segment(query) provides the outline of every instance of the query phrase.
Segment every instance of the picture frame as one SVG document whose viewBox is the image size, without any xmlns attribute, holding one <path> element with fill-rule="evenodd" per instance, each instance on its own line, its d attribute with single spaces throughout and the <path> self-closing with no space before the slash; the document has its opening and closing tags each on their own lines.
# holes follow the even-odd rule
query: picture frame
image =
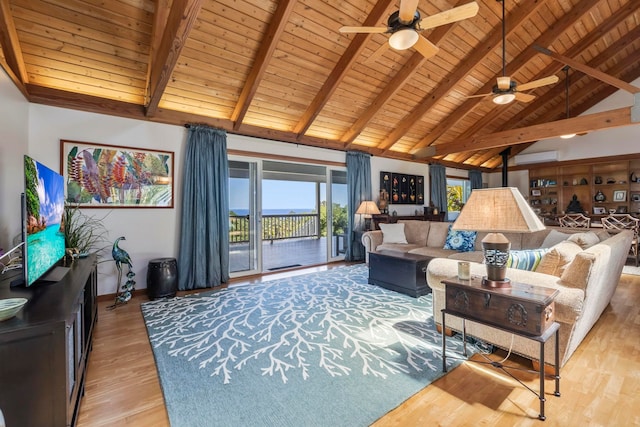
<svg viewBox="0 0 640 427">
<path fill-rule="evenodd" d="M 532 189 L 531 191 L 531 195 L 534 197 L 538 197 L 541 196 L 541 191 L 536 189 Z"/>
<path fill-rule="evenodd" d="M 627 191 L 625 190 L 616 190 L 614 191 L 613 192 L 613 201 L 616 202 L 624 202 L 626 201 L 626 197 Z"/>
<path fill-rule="evenodd" d="M 596 215 L 602 215 L 606 214 L 606 209 L 603 207 L 593 207 L 593 214 Z"/>
<path fill-rule="evenodd" d="M 80 207 L 103 208 L 174 208 L 174 152 L 67 140 L 60 140 L 60 170 L 65 179 L 65 202 Z"/>
<path fill-rule="evenodd" d="M 640 193 L 635 193 L 631 195 L 631 200 L 634 202 L 640 202 Z"/>
</svg>

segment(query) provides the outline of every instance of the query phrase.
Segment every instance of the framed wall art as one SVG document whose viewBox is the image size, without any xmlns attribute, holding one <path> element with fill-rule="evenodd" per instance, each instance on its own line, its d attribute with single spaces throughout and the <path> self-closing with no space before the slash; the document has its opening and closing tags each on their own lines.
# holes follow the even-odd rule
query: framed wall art
<svg viewBox="0 0 640 427">
<path fill-rule="evenodd" d="M 65 140 L 61 140 L 61 171 L 65 179 L 66 202 L 77 206 L 96 208 L 103 207 L 113 208 L 122 207 L 173 208 L 174 202 L 173 176 L 174 172 L 174 152 L 153 150 Z"/>
<path fill-rule="evenodd" d="M 380 174 L 380 188 L 381 194 L 388 193 L 389 197 L 389 204 L 418 204 L 422 205 L 424 202 L 424 176 L 420 176 L 396 173 L 382 171 Z"/>
<path fill-rule="evenodd" d="M 627 194 L 626 190 L 615 190 L 613 193 L 613 201 L 616 202 L 622 202 L 626 201 L 626 194 Z"/>
</svg>

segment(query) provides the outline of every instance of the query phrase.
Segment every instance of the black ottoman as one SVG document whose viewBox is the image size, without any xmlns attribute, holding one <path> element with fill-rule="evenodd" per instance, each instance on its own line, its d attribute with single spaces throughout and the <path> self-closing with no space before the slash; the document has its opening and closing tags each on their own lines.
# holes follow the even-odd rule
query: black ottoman
<svg viewBox="0 0 640 427">
<path fill-rule="evenodd" d="M 175 296 L 178 288 L 178 276 L 177 263 L 175 258 L 157 258 L 149 261 L 147 275 L 147 292 L 150 299 L 162 298 Z"/>
</svg>

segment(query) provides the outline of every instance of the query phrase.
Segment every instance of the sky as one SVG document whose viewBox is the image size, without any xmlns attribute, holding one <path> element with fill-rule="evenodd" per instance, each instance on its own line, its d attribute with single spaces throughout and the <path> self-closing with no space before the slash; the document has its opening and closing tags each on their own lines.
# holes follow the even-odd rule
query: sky
<svg viewBox="0 0 640 427">
<path fill-rule="evenodd" d="M 262 190 L 263 200 L 262 209 L 315 209 L 315 183 L 307 182 L 264 180 L 262 182 Z M 249 188 L 247 179 L 230 178 L 230 209 L 248 209 Z M 346 185 L 342 185 L 339 189 L 333 196 L 334 200 L 344 206 L 347 200 L 346 193 Z M 322 191 L 325 186 L 321 184 L 321 200 L 326 200 L 326 196 Z"/>
</svg>

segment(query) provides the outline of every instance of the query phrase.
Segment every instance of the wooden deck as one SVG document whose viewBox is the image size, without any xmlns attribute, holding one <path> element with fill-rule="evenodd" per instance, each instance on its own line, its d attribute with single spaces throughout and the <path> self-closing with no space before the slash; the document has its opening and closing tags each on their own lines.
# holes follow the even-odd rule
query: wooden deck
<svg viewBox="0 0 640 427">
<path fill-rule="evenodd" d="M 325 236 L 320 238 L 305 238 L 267 241 L 262 244 L 263 272 L 285 270 L 291 268 L 298 268 L 302 266 L 311 266 L 327 263 L 327 257 L 326 250 L 327 240 Z M 231 273 L 249 270 L 249 247 L 247 243 L 230 244 L 230 269 Z M 341 238 L 341 250 L 343 247 L 343 243 Z"/>
</svg>

